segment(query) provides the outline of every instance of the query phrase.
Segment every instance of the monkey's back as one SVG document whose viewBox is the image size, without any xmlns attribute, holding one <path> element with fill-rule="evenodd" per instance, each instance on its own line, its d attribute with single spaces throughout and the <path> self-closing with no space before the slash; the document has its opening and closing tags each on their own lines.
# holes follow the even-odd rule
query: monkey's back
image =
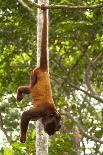
<svg viewBox="0 0 103 155">
<path fill-rule="evenodd" d="M 36 84 L 34 86 L 31 91 L 31 95 L 32 97 L 33 103 L 35 106 L 40 104 L 44 104 L 48 103 L 53 104 L 52 93 L 50 81 L 49 75 L 47 71 L 44 71 L 40 69 L 39 68 L 36 72 L 37 80 Z"/>
</svg>

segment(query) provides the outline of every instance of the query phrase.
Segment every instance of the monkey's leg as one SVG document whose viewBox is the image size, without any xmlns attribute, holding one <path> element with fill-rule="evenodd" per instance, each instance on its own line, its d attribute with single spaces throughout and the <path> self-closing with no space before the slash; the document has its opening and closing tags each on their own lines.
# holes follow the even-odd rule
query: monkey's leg
<svg viewBox="0 0 103 155">
<path fill-rule="evenodd" d="M 38 107 L 36 108 L 31 108 L 28 110 L 23 112 L 21 119 L 21 131 L 20 138 L 20 142 L 24 143 L 26 140 L 26 134 L 28 127 L 29 121 L 32 119 L 37 120 L 42 117 L 43 117 L 44 113 L 42 109 L 43 108 Z"/>
<path fill-rule="evenodd" d="M 17 93 L 17 101 L 21 101 L 23 98 L 23 94 L 30 94 L 30 87 L 28 86 L 22 86 L 18 88 Z"/>
</svg>

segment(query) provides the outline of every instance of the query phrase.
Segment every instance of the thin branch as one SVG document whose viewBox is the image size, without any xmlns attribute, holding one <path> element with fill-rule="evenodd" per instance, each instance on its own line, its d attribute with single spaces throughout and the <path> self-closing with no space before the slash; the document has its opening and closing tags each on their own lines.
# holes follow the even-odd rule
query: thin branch
<svg viewBox="0 0 103 155">
<path fill-rule="evenodd" d="M 92 77 L 92 72 L 91 68 L 94 67 L 95 67 L 96 64 L 99 59 L 101 58 L 102 54 L 103 53 L 99 53 L 99 54 L 95 59 L 91 60 L 90 59 L 88 55 L 86 53 L 86 56 L 88 60 L 89 64 L 88 63 L 85 75 L 86 84 L 88 88 L 92 95 L 97 95 L 96 91 L 95 90 L 92 86 L 92 85 L 90 81 L 91 75 Z"/>
<path fill-rule="evenodd" d="M 86 58 L 88 59 L 89 63 L 92 67 L 96 65 L 97 62 L 101 57 L 103 53 L 102 52 L 98 54 L 97 57 L 92 60 L 91 61 L 89 57 L 86 53 Z"/>
<path fill-rule="evenodd" d="M 92 64 L 94 64 L 94 66 L 101 57 L 103 53 L 102 52 L 98 54 L 96 58 L 92 60 Z"/>
<path fill-rule="evenodd" d="M 92 95 L 96 95 L 97 97 L 97 94 L 91 83 L 90 79 L 92 75 L 92 69 L 91 71 L 92 67 L 94 67 L 96 65 L 97 61 L 101 58 L 102 54 L 103 53 L 99 53 L 97 57 L 95 59 L 91 60 L 90 59 L 87 54 L 86 57 L 88 58 L 89 64 L 88 63 L 85 75 L 85 81 L 88 88 Z"/>
<path fill-rule="evenodd" d="M 88 135 L 83 128 L 79 121 L 76 121 L 78 127 L 83 135 L 89 139 L 90 139 L 101 144 L 103 144 L 103 141 L 98 138 L 94 136 Z"/>
<path fill-rule="evenodd" d="M 103 3 L 94 5 L 89 6 L 91 5 L 77 6 L 63 5 L 57 5 L 53 4 L 49 5 L 46 6 L 47 9 L 67 9 L 72 10 L 81 9 L 79 10 L 83 9 L 81 10 L 87 9 L 91 9 L 102 8 L 103 7 Z"/>
<path fill-rule="evenodd" d="M 76 85 L 74 85 L 74 84 L 70 82 L 69 78 L 67 79 L 66 79 L 69 86 L 70 86 L 76 89 L 77 90 L 79 90 L 83 92 L 89 96 L 89 97 L 93 98 L 102 103 L 103 103 L 103 98 L 96 94 L 97 95 L 92 94 L 85 90 Z M 60 64 L 62 63 L 60 63 L 55 60 L 55 62 L 64 73 L 65 71 L 65 75 L 66 75 L 66 71 L 67 72 L 65 67 L 62 65 L 62 68 Z M 57 76 L 55 73 L 55 78 Z M 51 74 L 53 74 L 52 72 Z M 59 77 L 58 76 L 58 78 L 59 78 Z M 64 79 L 65 81 L 65 78 Z M 57 83 L 58 83 L 58 82 L 57 81 Z"/>
<path fill-rule="evenodd" d="M 74 84 L 69 83 L 70 85 L 71 86 L 78 90 L 82 91 L 83 92 L 88 95 L 88 96 L 93 98 L 97 100 L 102 103 L 103 103 L 103 98 L 99 97 L 98 95 L 94 95 L 83 89 L 79 87 L 74 85 Z"/>
<path fill-rule="evenodd" d="M 97 95 L 97 94 L 94 88 L 91 83 L 90 79 L 92 75 L 90 74 L 92 74 L 91 71 L 92 73 L 90 66 L 88 66 L 86 70 L 85 77 L 85 81 L 86 85 L 91 93 L 93 95 Z"/>
<path fill-rule="evenodd" d="M 79 6 L 75 6 L 70 4 L 71 5 L 67 4 L 69 5 L 55 4 L 49 4 L 51 5 L 46 4 L 45 7 L 47 9 L 67 9 L 72 10 L 76 10 L 80 9 L 78 10 L 92 9 L 102 8 L 103 7 L 103 3 L 99 4 L 91 5 L 84 5 L 80 6 L 79 4 Z M 34 2 L 29 1 L 31 0 L 27 0 L 21 1 L 23 0 L 18 0 L 21 4 L 29 10 L 32 11 L 33 8 L 35 7 L 40 9 L 41 7 L 42 6 Z M 27 4 L 25 3 L 29 3 L 32 8 L 32 10 Z"/>
<path fill-rule="evenodd" d="M 101 144 L 103 144 L 103 141 L 98 138 L 94 136 L 88 135 L 79 121 L 80 120 L 77 120 L 73 117 L 71 113 L 70 112 L 71 110 L 68 106 L 68 110 L 69 109 L 67 114 L 66 115 L 75 122 L 81 133 L 82 134 L 89 139 L 90 139 Z"/>
<path fill-rule="evenodd" d="M 84 56 L 85 58 L 85 55 L 87 51 L 85 49 L 82 53 L 77 59 L 74 65 L 71 65 L 73 66 L 69 69 L 72 70 L 76 69 L 76 68 L 78 65 L 80 61 Z"/>
<path fill-rule="evenodd" d="M 32 7 L 35 7 L 40 9 L 41 7 L 41 5 L 34 2 L 30 2 L 30 0 L 29 1 L 32 5 Z M 46 6 L 46 5 L 45 4 L 45 6 Z"/>
<path fill-rule="evenodd" d="M 79 90 L 83 92 L 89 96 L 89 97 L 93 98 L 102 103 L 103 103 L 103 98 L 98 95 L 96 95 L 92 94 L 85 90 L 77 86 L 72 83 L 71 83 L 69 79 L 66 79 L 68 84 L 70 84 L 68 85 L 76 89 L 77 90 Z M 65 72 L 66 75 L 66 71 L 67 72 L 65 67 L 63 65 L 62 68 L 60 64 L 59 66 L 60 62 L 59 64 L 56 60 L 55 62 L 60 68 L 63 72 Z M 57 76 L 55 73 L 55 78 Z M 53 73 L 52 72 L 52 74 L 53 74 Z M 65 79 L 64 78 L 64 80 L 65 80 Z M 58 83 L 58 82 L 57 81 L 57 83 Z"/>
<path fill-rule="evenodd" d="M 77 86 L 72 83 L 71 83 L 69 79 L 66 79 L 68 84 L 70 84 L 68 85 L 76 89 L 77 90 L 79 90 L 83 92 L 88 95 L 88 96 L 93 98 L 102 103 L 103 103 L 103 98 L 102 98 L 98 95 L 96 95 L 92 94 L 85 90 Z M 66 70 L 64 66 L 61 67 L 57 61 L 54 62 L 60 67 L 60 68 L 64 73 L 64 70 L 66 75 Z M 57 76 L 56 74 L 55 76 Z M 64 80 L 65 80 L 65 79 L 64 78 Z"/>
<path fill-rule="evenodd" d="M 31 12 L 32 15 L 34 15 L 33 10 L 34 9 L 32 9 L 22 0 L 18 0 L 19 3 L 30 12 Z"/>
</svg>

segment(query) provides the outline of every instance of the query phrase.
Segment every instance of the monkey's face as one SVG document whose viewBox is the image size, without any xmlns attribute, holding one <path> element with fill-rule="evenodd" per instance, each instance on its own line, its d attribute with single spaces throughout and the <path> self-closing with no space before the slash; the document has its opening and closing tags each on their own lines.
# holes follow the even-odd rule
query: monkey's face
<svg viewBox="0 0 103 155">
<path fill-rule="evenodd" d="M 43 122 L 45 132 L 49 135 L 52 135 L 61 128 L 60 122 L 60 118 L 61 118 L 59 113 L 54 113 L 56 114 L 52 114 L 45 116 L 42 120 L 42 124 Z"/>
</svg>

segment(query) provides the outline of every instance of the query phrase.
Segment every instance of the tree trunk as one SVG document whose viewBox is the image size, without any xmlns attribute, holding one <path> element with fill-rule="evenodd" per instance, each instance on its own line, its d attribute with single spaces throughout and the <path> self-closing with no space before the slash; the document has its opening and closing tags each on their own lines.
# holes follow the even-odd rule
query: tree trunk
<svg viewBox="0 0 103 155">
<path fill-rule="evenodd" d="M 36 124 L 36 155 L 47 155 L 48 153 L 48 136 L 44 131 L 43 126 L 40 121 L 37 121 Z M 43 22 L 42 19 L 42 12 L 39 8 L 38 10 L 37 25 L 37 66 L 41 65 L 40 64 L 40 46 L 41 44 L 40 45 L 41 39 L 42 23 Z M 44 3 L 48 3 L 48 0 L 38 0 L 38 2 L 39 4 Z"/>
</svg>

